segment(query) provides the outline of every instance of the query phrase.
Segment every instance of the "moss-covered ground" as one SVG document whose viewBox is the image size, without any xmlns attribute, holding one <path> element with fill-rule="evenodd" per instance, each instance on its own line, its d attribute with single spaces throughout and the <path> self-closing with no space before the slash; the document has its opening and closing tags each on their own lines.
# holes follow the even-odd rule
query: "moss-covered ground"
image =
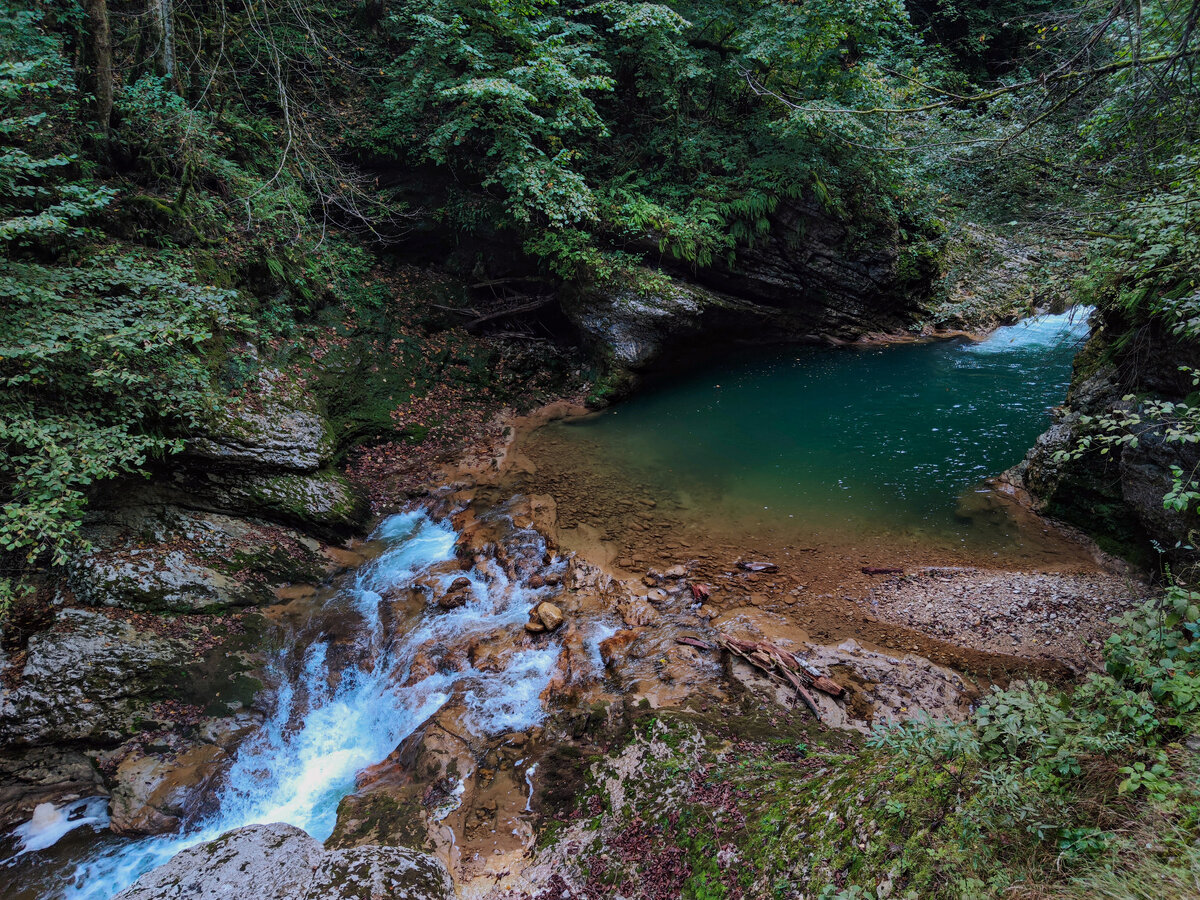
<svg viewBox="0 0 1200 900">
<path fill-rule="evenodd" d="M 1012 818 L 982 815 L 977 794 L 986 767 L 968 754 L 956 762 L 934 761 L 846 733 L 829 731 L 798 715 L 745 705 L 718 711 L 641 711 L 619 745 L 589 761 L 566 809 L 546 815 L 539 844 L 547 854 L 564 845 L 575 848 L 574 862 L 545 889 L 544 898 L 572 889 L 572 896 L 718 900 L 729 898 L 943 898 L 1194 897 L 1200 872 L 1200 792 L 1197 788 L 1198 757 L 1194 745 L 1175 742 L 1167 747 L 1174 774 L 1169 799 L 1134 795 L 1118 789 L 1122 776 L 1114 759 L 1090 758 L 1070 791 L 1075 827 L 1019 820 L 1022 803 L 1014 797 Z M 1081 826 L 1091 813 L 1104 820 L 1103 829 Z"/>
</svg>

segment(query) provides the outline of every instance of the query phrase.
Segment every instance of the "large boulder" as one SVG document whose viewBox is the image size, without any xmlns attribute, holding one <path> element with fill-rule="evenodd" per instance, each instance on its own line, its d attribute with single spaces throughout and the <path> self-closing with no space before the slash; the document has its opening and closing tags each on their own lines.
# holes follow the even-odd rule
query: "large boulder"
<svg viewBox="0 0 1200 900">
<path fill-rule="evenodd" d="M 243 396 L 214 411 L 204 424 L 203 431 L 188 441 L 186 451 L 189 455 L 226 464 L 301 472 L 311 472 L 330 464 L 337 445 L 316 400 L 306 387 L 279 370 L 264 369 L 258 375 L 251 389 L 244 392 Z"/>
<path fill-rule="evenodd" d="M 1038 438 L 1024 460 L 1004 475 L 1005 480 L 1028 492 L 1040 512 L 1077 525 L 1096 538 L 1104 549 L 1137 559 L 1143 556 L 1152 539 L 1174 556 L 1181 558 L 1192 551 L 1171 549 L 1190 545 L 1190 535 L 1200 524 L 1195 515 L 1164 508 L 1163 501 L 1175 482 L 1172 466 L 1189 473 L 1200 469 L 1200 450 L 1194 445 L 1166 442 L 1160 429 L 1140 427 L 1137 444 L 1114 447 L 1105 455 L 1095 449 L 1077 455 L 1081 439 L 1091 431 L 1084 418 L 1100 419 L 1139 414 L 1145 423 L 1150 421 L 1137 399 L 1128 399 L 1131 389 L 1115 364 L 1107 363 L 1077 372 L 1065 406 L 1056 411 L 1056 422 Z M 1104 344 L 1101 336 L 1093 338 L 1080 357 L 1085 362 L 1101 355 Z M 1169 386 L 1163 379 L 1154 383 Z"/>
<path fill-rule="evenodd" d="M 257 900 L 357 900 L 382 896 L 394 900 L 455 900 L 454 886 L 441 863 L 429 855 L 402 848 L 370 846 L 328 851 L 302 830 L 282 823 L 238 828 L 213 841 L 183 851 L 162 866 L 144 875 L 117 896 L 117 900 L 226 900 L 233 897 Z"/>
<path fill-rule="evenodd" d="M 132 623 L 88 610 L 65 608 L 58 611 L 52 628 L 30 637 L 24 664 L 19 671 L 15 687 L 4 687 L 0 706 L 0 745 L 61 743 L 81 741 L 116 744 L 125 738 L 149 712 L 148 708 L 156 698 L 186 682 L 185 667 L 193 657 L 186 642 L 135 627 Z"/>
</svg>

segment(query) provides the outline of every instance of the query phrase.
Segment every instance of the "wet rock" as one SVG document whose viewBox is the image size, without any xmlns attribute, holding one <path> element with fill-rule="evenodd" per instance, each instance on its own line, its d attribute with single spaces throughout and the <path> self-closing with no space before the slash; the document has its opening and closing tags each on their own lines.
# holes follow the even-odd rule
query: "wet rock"
<svg viewBox="0 0 1200 900">
<path fill-rule="evenodd" d="M 681 564 L 668 568 L 664 573 L 665 577 L 671 579 L 676 580 L 681 579 L 686 577 L 688 573 L 687 567 Z"/>
<path fill-rule="evenodd" d="M 634 629 L 626 629 L 617 632 L 599 644 L 599 650 L 601 658 L 605 665 L 611 667 L 620 659 L 627 650 L 639 637 L 641 631 Z"/>
<path fill-rule="evenodd" d="M 524 626 L 527 633 L 534 634 L 544 633 L 546 630 L 545 626 L 538 620 L 531 618 Z"/>
<path fill-rule="evenodd" d="M 199 744 L 172 758 L 155 755 L 129 757 L 119 765 L 112 779 L 111 819 L 110 826 L 115 833 L 125 835 L 153 835 L 176 831 L 185 815 L 202 811 L 203 798 L 209 798 L 223 762 L 227 759 L 225 752 L 213 744 Z"/>
<path fill-rule="evenodd" d="M 458 608 L 463 606 L 467 603 L 468 597 L 464 591 L 459 593 L 451 593 L 445 594 L 439 597 L 437 602 L 440 607 L 448 610 Z"/>
<path fill-rule="evenodd" d="M 562 641 L 562 647 L 556 659 L 553 671 L 545 689 L 541 693 L 542 703 L 548 706 L 570 704 L 577 700 L 580 686 L 577 682 L 577 676 L 585 676 L 588 671 L 588 654 L 578 629 L 573 625 L 567 629 Z"/>
<path fill-rule="evenodd" d="M 98 488 L 91 508 L 94 514 L 105 516 L 119 515 L 128 507 L 169 508 L 190 512 L 209 513 L 263 520 L 299 529 L 335 544 L 365 529 L 370 513 L 362 494 L 339 470 L 329 467 L 310 472 L 270 470 L 218 465 L 183 458 L 151 468 L 151 478 L 119 479 Z"/>
<path fill-rule="evenodd" d="M 448 590 L 453 593 L 470 590 L 471 586 L 471 582 L 470 579 L 464 576 L 460 576 L 453 581 Z"/>
<path fill-rule="evenodd" d="M 312 530 L 318 534 L 332 538 L 359 533 L 365 526 L 369 517 L 369 509 L 362 495 L 340 471 L 326 469 L 307 474 L 276 473 L 230 477 L 222 483 L 213 480 L 208 494 L 217 510 L 246 511 Z"/>
<path fill-rule="evenodd" d="M 617 610 L 626 626 L 633 628 L 655 624 L 659 619 L 659 615 L 650 605 L 645 598 L 631 595 L 620 598 L 616 604 Z"/>
<path fill-rule="evenodd" d="M 281 824 L 253 825 L 232 831 L 215 840 L 183 851 L 162 866 L 147 873 L 118 895 L 119 900 L 223 900 L 233 897 L 263 900 L 358 900 L 363 897 L 387 897 L 391 900 L 454 900 L 454 888 L 442 864 L 431 856 L 404 848 L 369 846 L 326 851 L 320 843 L 296 827 Z"/>
<path fill-rule="evenodd" d="M 109 795 L 100 775 L 91 759 L 76 751 L 57 747 L 33 747 L 25 749 L 14 749 L 0 753 L 0 831 L 7 831 L 19 823 L 28 820 L 37 806 L 44 803 L 50 803 L 57 807 L 82 798 Z"/>
<path fill-rule="evenodd" d="M 1161 435 L 1147 431 L 1139 436 L 1138 446 L 1123 448 L 1120 459 L 1121 487 L 1122 498 L 1148 534 L 1155 536 L 1163 543 L 1189 534 L 1189 528 L 1194 527 L 1195 517 L 1182 512 L 1164 507 L 1163 498 L 1172 490 L 1174 482 L 1173 465 L 1187 472 L 1195 471 L 1200 463 L 1200 454 L 1190 447 L 1167 444 Z"/>
<path fill-rule="evenodd" d="M 531 617 L 535 617 L 547 631 L 553 631 L 560 627 L 564 621 L 563 611 L 555 604 L 544 600 L 535 607 Z"/>
<path fill-rule="evenodd" d="M 755 574 L 763 573 L 768 574 L 772 574 L 778 572 L 778 565 L 767 561 L 739 561 L 737 565 L 743 571 Z"/>
<path fill-rule="evenodd" d="M 185 682 L 184 666 L 192 657 L 185 643 L 137 629 L 134 625 L 88 610 L 66 608 L 57 611 L 54 628 L 30 637 L 28 654 L 15 689 L 6 690 L 0 703 L 0 744 L 43 744 L 87 740 L 117 744 L 129 733 L 157 694 Z"/>
</svg>

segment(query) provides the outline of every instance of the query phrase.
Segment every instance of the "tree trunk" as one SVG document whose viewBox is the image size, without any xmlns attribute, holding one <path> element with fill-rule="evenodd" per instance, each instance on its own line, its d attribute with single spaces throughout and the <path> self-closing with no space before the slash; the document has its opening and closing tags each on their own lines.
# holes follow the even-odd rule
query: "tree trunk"
<svg viewBox="0 0 1200 900">
<path fill-rule="evenodd" d="M 87 32 L 85 68 L 87 86 L 94 97 L 94 117 L 105 140 L 109 137 L 113 104 L 113 78 L 112 49 L 107 0 L 83 0 L 87 22 Z"/>
<path fill-rule="evenodd" d="M 176 74 L 173 25 L 173 0 L 150 0 L 156 8 L 162 39 L 162 50 L 161 57 L 163 71 L 174 90 L 178 93 L 178 84 Z"/>
</svg>

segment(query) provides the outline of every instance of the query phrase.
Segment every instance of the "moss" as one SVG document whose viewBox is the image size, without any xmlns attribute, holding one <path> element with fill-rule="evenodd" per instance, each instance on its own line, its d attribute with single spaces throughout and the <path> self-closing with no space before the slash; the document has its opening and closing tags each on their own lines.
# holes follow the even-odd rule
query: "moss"
<svg viewBox="0 0 1200 900">
<path fill-rule="evenodd" d="M 637 386 L 638 379 L 632 372 L 612 362 L 602 362 L 602 372 L 592 381 L 592 387 L 585 400 L 585 404 L 592 409 L 601 409 L 631 394 Z"/>
<path fill-rule="evenodd" d="M 297 583 L 317 581 L 325 575 L 321 560 L 316 553 L 301 545 L 299 555 L 278 546 L 264 546 L 253 550 L 237 550 L 227 559 L 214 559 L 209 561 L 214 567 L 228 574 L 255 577 L 265 576 L 278 581 Z"/>
<path fill-rule="evenodd" d="M 385 790 L 378 790 L 344 797 L 338 806 L 337 823 L 332 834 L 325 844 L 331 848 L 359 846 L 368 843 L 389 846 L 399 846 L 422 850 L 428 849 L 429 840 L 419 800 L 414 795 L 397 797 Z"/>
<path fill-rule="evenodd" d="M 332 531 L 353 531 L 364 523 L 368 515 L 366 503 L 344 474 L 332 467 L 307 475 L 282 474 L 258 476 L 239 483 L 230 491 L 246 502 L 283 520 Z"/>
</svg>

